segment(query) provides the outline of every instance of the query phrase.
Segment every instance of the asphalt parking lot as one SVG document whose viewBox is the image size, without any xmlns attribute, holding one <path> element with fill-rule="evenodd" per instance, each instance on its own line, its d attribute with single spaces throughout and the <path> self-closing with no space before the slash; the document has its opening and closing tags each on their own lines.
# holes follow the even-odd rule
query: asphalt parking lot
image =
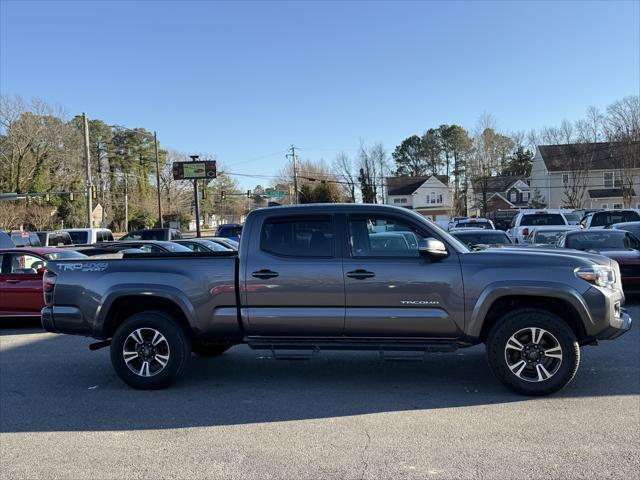
<svg viewBox="0 0 640 480">
<path fill-rule="evenodd" d="M 185 375 L 169 390 L 145 392 L 133 390 L 121 382 L 111 369 L 107 349 L 89 352 L 90 339 L 44 333 L 35 325 L 18 327 L 5 325 L 0 330 L 0 478 L 351 478 L 640 478 L 640 330 L 637 326 L 617 340 L 582 349 L 582 363 L 576 379 L 565 389 L 552 397 L 532 399 L 511 394 L 488 372 L 482 347 L 429 356 L 424 362 L 384 362 L 374 353 L 323 353 L 310 361 L 280 361 L 239 346 L 217 359 L 193 358 Z M 640 306 L 629 307 L 635 320 L 640 319 Z"/>
</svg>

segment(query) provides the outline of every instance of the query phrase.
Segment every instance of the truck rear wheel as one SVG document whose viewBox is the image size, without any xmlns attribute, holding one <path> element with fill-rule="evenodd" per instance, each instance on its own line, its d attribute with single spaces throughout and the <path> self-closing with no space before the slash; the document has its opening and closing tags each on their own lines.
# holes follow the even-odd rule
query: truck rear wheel
<svg viewBox="0 0 640 480">
<path fill-rule="evenodd" d="M 486 343 L 489 366 L 496 377 L 511 390 L 523 395 L 540 396 L 556 392 L 569 383 L 576 374 L 580 359 L 580 349 L 574 332 L 561 318 L 545 310 L 532 308 L 530 309 L 519 309 L 507 314 L 496 323 L 490 332 Z"/>
<path fill-rule="evenodd" d="M 167 387 L 182 372 L 188 360 L 191 350 L 191 343 L 189 338 L 182 327 L 170 316 L 158 311 L 146 311 L 131 316 L 118 327 L 111 341 L 111 362 L 116 372 L 121 379 L 131 386 L 138 389 L 157 389 Z"/>
<path fill-rule="evenodd" d="M 231 347 L 230 345 L 219 345 L 211 344 L 193 343 L 192 348 L 192 352 L 197 355 L 205 357 L 216 357 L 221 355 Z"/>
</svg>

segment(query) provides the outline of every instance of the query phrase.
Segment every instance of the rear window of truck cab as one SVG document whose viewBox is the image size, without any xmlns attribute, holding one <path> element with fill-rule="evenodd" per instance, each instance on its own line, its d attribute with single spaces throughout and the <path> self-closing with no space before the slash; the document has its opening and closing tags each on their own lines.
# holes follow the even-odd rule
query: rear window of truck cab
<svg viewBox="0 0 640 480">
<path fill-rule="evenodd" d="M 296 219 L 275 218 L 266 220 L 263 224 L 260 241 L 260 248 L 265 252 L 281 256 L 298 257 L 335 257 L 335 233 L 333 223 L 330 216 L 312 217 L 307 217 Z"/>
</svg>

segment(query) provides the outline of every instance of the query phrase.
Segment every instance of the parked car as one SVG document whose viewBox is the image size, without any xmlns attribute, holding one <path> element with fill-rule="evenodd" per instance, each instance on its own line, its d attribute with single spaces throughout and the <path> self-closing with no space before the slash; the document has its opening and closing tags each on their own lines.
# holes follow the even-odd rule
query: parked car
<svg viewBox="0 0 640 480">
<path fill-rule="evenodd" d="M 568 225 L 573 225 L 578 226 L 580 223 L 582 217 L 579 213 L 571 212 L 562 212 L 562 213 L 566 220 Z"/>
<path fill-rule="evenodd" d="M 136 230 L 128 233 L 119 239 L 121 241 L 137 240 L 135 241 L 144 240 L 169 241 L 176 239 L 182 239 L 183 237 L 179 230 L 171 228 L 157 228 L 155 229 L 150 229 Z"/>
<path fill-rule="evenodd" d="M 454 216 L 448 223 L 447 230 L 451 230 L 452 229 L 455 222 L 469 218 L 465 216 Z"/>
<path fill-rule="evenodd" d="M 182 245 L 186 247 L 192 251 L 199 252 L 227 252 L 235 250 L 230 247 L 231 246 L 226 246 L 221 243 L 216 242 L 212 240 L 203 238 L 196 238 L 192 239 L 188 239 L 176 240 L 173 242 Z"/>
<path fill-rule="evenodd" d="M 566 226 L 546 226 L 536 227 L 532 229 L 526 239 L 526 243 L 532 245 L 553 245 L 555 246 L 560 236 L 569 231 L 574 231 L 578 229 L 577 225 L 570 225 Z"/>
<path fill-rule="evenodd" d="M 10 234 L 13 242 L 16 247 L 37 247 L 42 246 L 39 239 L 38 235 L 34 232 L 20 231 L 12 231 Z"/>
<path fill-rule="evenodd" d="M 60 231 L 38 231 L 36 233 L 42 246 L 51 247 L 70 245 L 74 244 L 71 237 L 68 232 Z"/>
<path fill-rule="evenodd" d="M 605 228 L 610 225 L 618 223 L 640 221 L 640 216 L 637 211 L 629 209 L 624 210 L 608 210 L 589 213 L 581 220 L 580 224 L 584 229 L 599 228 Z"/>
<path fill-rule="evenodd" d="M 320 349 L 369 349 L 393 358 L 408 351 L 421 353 L 448 351 L 486 342 L 489 365 L 496 376 L 508 387 L 525 395 L 543 395 L 559 390 L 571 380 L 578 369 L 581 345 L 593 345 L 595 340 L 614 339 L 631 328 L 631 319 L 622 307 L 624 300 L 616 262 L 599 255 L 557 249 L 553 252 L 506 248 L 472 251 L 453 237 L 411 210 L 386 205 L 348 204 L 340 205 L 307 205 L 259 209 L 249 213 L 239 253 L 201 255 L 172 253 L 162 257 L 140 256 L 123 260 L 79 260 L 70 265 L 53 261 L 45 275 L 47 305 L 42 311 L 42 324 L 48 331 L 90 336 L 99 340 L 91 348 L 110 346 L 112 366 L 123 381 L 136 388 L 162 388 L 177 378 L 193 353 L 218 356 L 234 344 L 246 343 L 253 349 L 268 349 L 277 358 L 315 354 Z M 373 237 L 410 231 L 418 238 L 417 248 L 394 249 L 391 256 L 371 248 Z M 385 234 L 371 232 L 371 225 L 385 225 Z"/>
<path fill-rule="evenodd" d="M 608 229 L 624 230 L 632 233 L 638 238 L 640 238 L 640 220 L 635 222 L 626 222 L 613 224 L 606 227 Z"/>
<path fill-rule="evenodd" d="M 611 230 L 598 229 L 594 230 L 580 230 L 567 233 L 558 240 L 558 247 L 594 252 L 615 260 L 619 265 L 623 288 L 626 294 L 640 294 L 640 240 L 632 233 L 622 230 Z"/>
<path fill-rule="evenodd" d="M 230 248 L 237 251 L 239 248 L 239 243 L 236 241 L 229 238 L 223 237 L 201 237 L 201 238 L 209 240 Z"/>
<path fill-rule="evenodd" d="M 15 245 L 10 235 L 10 234 L 5 231 L 0 229 L 0 249 L 8 248 L 12 248 L 16 246 Z"/>
<path fill-rule="evenodd" d="M 165 241 L 135 241 L 130 241 L 118 242 L 97 244 L 75 249 L 83 253 L 88 256 L 100 255 L 128 250 L 139 250 L 145 253 L 190 253 L 193 251 L 184 246 L 173 242 Z"/>
<path fill-rule="evenodd" d="M 43 247 L 39 248 L 24 247 L 0 250 L 0 317 L 40 317 L 40 310 L 44 307 L 43 286 L 43 275 L 49 261 L 56 260 L 85 258 L 83 254 L 70 250 Z"/>
<path fill-rule="evenodd" d="M 216 237 L 222 237 L 229 238 L 239 243 L 242 232 L 243 226 L 239 224 L 224 224 L 217 227 Z"/>
<path fill-rule="evenodd" d="M 566 226 L 567 222 L 563 214 L 556 212 L 551 212 L 544 210 L 534 211 L 526 210 L 519 213 L 514 217 L 508 231 L 507 232 L 516 244 L 526 243 L 526 238 L 534 227 L 547 226 Z"/>
<path fill-rule="evenodd" d="M 466 218 L 458 221 L 454 221 L 450 229 L 450 230 L 463 228 L 486 229 L 494 230 L 495 226 L 491 220 L 483 218 Z"/>
<path fill-rule="evenodd" d="M 471 248 L 484 248 L 492 246 L 511 245 L 512 243 L 511 239 L 505 232 L 498 230 L 489 230 L 481 228 L 471 229 L 473 228 L 463 228 L 459 229 L 455 229 L 450 232 L 453 236 Z"/>
<path fill-rule="evenodd" d="M 114 240 L 113 234 L 111 230 L 104 228 L 71 228 L 61 230 L 70 234 L 73 245 L 90 245 L 105 242 L 113 242 Z"/>
</svg>

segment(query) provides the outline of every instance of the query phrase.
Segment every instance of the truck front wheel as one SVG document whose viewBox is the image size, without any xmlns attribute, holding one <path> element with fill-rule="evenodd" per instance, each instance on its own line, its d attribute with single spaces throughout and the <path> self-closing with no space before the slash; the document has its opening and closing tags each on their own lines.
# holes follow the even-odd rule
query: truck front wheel
<svg viewBox="0 0 640 480">
<path fill-rule="evenodd" d="M 146 311 L 134 315 L 125 320 L 117 329 L 111 341 L 111 362 L 116 372 L 121 379 L 131 386 L 138 389 L 158 389 L 168 386 L 183 370 L 190 356 L 191 348 L 190 340 L 181 326 L 171 317 L 159 311 Z"/>
<path fill-rule="evenodd" d="M 572 380 L 578 369 L 580 358 L 580 349 L 574 332 L 561 318 L 545 310 L 531 308 L 516 310 L 507 314 L 498 321 L 491 330 L 486 343 L 489 366 L 494 374 L 502 383 L 519 394 L 535 396 L 545 395 L 558 391 Z"/>
</svg>

